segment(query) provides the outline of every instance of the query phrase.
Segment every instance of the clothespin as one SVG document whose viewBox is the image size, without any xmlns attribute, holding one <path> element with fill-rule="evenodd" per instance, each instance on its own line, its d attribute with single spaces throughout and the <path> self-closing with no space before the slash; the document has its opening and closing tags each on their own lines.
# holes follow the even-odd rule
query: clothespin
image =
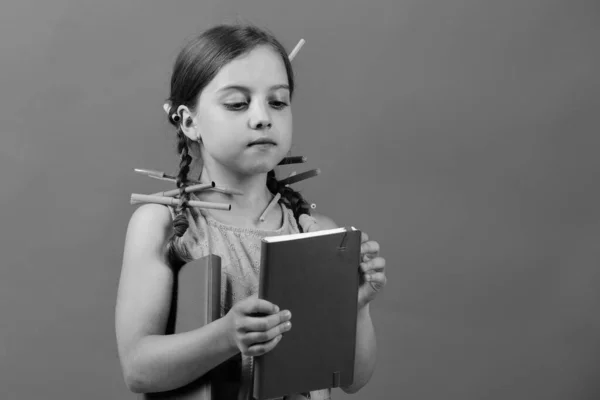
<svg viewBox="0 0 600 400">
<path fill-rule="evenodd" d="M 176 206 L 181 204 L 181 199 L 177 198 L 162 196 L 146 195 L 142 194 L 132 193 L 130 200 L 130 204 L 149 203 L 168 205 Z M 188 205 L 192 207 L 202 208 L 206 208 L 224 210 L 231 210 L 231 205 L 227 204 L 199 201 L 189 200 Z"/>
<path fill-rule="evenodd" d="M 304 163 L 308 160 L 306 156 L 289 156 L 291 157 L 286 157 L 281 161 L 279 162 L 278 166 L 285 165 L 296 164 L 300 163 Z"/>
<path fill-rule="evenodd" d="M 188 193 L 202 191 L 202 190 L 211 189 L 215 187 L 215 181 L 203 184 L 198 184 L 190 186 L 185 187 L 184 192 Z M 157 196 L 174 197 L 180 194 L 180 189 L 174 189 L 168 191 L 158 192 L 151 195 Z"/>
<path fill-rule="evenodd" d="M 296 183 L 309 178 L 316 176 L 320 174 L 320 169 L 315 169 L 307 171 L 301 173 L 290 176 L 279 181 L 277 182 L 281 185 L 289 185 L 293 183 Z"/>
<path fill-rule="evenodd" d="M 292 61 L 295 57 L 299 51 L 306 42 L 304 39 L 300 39 L 300 40 L 293 50 L 292 51 L 288 56 L 289 60 Z"/>
</svg>

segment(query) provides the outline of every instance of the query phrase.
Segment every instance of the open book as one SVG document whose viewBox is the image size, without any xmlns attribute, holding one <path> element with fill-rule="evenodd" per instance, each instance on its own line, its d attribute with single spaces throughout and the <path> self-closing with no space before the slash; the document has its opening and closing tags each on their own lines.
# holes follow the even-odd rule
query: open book
<svg viewBox="0 0 600 400">
<path fill-rule="evenodd" d="M 254 399 L 261 400 L 279 398 L 289 394 L 350 385 L 353 381 L 355 354 L 361 232 L 352 227 L 263 238 L 262 243 L 259 296 L 292 313 L 292 327 L 273 350 L 254 359 Z"/>
</svg>

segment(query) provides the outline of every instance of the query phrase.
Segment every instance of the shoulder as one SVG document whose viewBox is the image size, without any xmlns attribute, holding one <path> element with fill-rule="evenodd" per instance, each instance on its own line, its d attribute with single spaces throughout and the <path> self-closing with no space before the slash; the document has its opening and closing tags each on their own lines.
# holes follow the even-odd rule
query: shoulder
<svg viewBox="0 0 600 400">
<path fill-rule="evenodd" d="M 170 224 L 172 220 L 172 214 L 168 207 L 164 205 L 149 203 L 151 204 L 144 204 L 138 207 L 133 213 L 130 219 L 130 224 L 137 225 L 163 225 Z"/>
<path fill-rule="evenodd" d="M 311 216 L 314 217 L 318 224 L 321 229 L 334 229 L 340 227 L 331 218 L 319 213 L 311 212 Z"/>
<path fill-rule="evenodd" d="M 172 215 L 170 210 L 167 206 L 156 204 L 143 204 L 134 211 L 130 219 L 128 227 L 128 237 L 134 237 L 143 236 L 147 238 L 152 237 L 155 239 L 163 238 L 170 235 L 172 228 Z"/>
</svg>

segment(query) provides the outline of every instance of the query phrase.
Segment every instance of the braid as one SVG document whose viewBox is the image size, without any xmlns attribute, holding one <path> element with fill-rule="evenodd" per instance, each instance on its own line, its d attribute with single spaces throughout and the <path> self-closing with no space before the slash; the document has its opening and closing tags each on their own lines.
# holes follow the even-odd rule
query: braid
<svg viewBox="0 0 600 400">
<path fill-rule="evenodd" d="M 181 157 L 176 184 L 180 191 L 180 196 L 181 202 L 177 207 L 175 212 L 176 216 L 173 222 L 174 232 L 177 237 L 181 237 L 186 231 L 189 225 L 188 219 L 185 213 L 185 209 L 188 208 L 188 203 L 190 195 L 185 189 L 188 183 L 188 175 L 192 158 L 189 154 L 189 147 L 187 143 L 187 139 L 180 127 L 177 132 L 178 138 L 177 150 Z"/>
<path fill-rule="evenodd" d="M 192 159 L 190 152 L 189 139 L 184 135 L 180 125 L 181 118 L 178 114 L 169 112 L 169 122 L 177 128 L 177 152 L 180 156 L 179 171 L 176 178 L 176 184 L 180 191 L 180 197 L 181 201 L 175 210 L 175 217 L 172 222 L 174 233 L 167 245 L 167 257 L 171 266 L 177 269 L 186 263 L 192 260 L 191 255 L 187 249 L 179 244 L 177 239 L 183 236 L 189 226 L 189 221 L 185 212 L 187 208 L 195 218 L 197 215 L 193 208 L 188 208 L 188 202 L 191 195 L 184 190 L 188 185 L 188 176 Z M 171 106 L 171 110 L 176 108 Z"/>
<path fill-rule="evenodd" d="M 292 211 L 297 222 L 300 232 L 303 231 L 299 221 L 300 215 L 305 214 L 310 215 L 310 206 L 299 192 L 295 191 L 288 186 L 280 185 L 276 178 L 274 170 L 271 170 L 267 175 L 267 187 L 272 194 L 280 193 L 281 197 L 281 202 Z"/>
</svg>

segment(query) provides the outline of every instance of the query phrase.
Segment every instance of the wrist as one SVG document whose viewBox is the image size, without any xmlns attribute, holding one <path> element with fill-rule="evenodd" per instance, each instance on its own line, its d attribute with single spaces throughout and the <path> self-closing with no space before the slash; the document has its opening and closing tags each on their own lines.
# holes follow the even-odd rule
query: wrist
<svg viewBox="0 0 600 400">
<path fill-rule="evenodd" d="M 226 339 L 227 347 L 229 352 L 238 352 L 238 347 L 236 343 L 235 336 L 235 329 L 232 317 L 229 312 L 225 316 L 220 319 L 223 324 L 222 328 L 223 330 L 223 335 Z"/>
<path fill-rule="evenodd" d="M 365 303 L 367 304 L 359 305 L 357 312 L 358 316 L 359 320 L 360 318 L 369 317 L 370 315 L 370 303 Z"/>
</svg>

